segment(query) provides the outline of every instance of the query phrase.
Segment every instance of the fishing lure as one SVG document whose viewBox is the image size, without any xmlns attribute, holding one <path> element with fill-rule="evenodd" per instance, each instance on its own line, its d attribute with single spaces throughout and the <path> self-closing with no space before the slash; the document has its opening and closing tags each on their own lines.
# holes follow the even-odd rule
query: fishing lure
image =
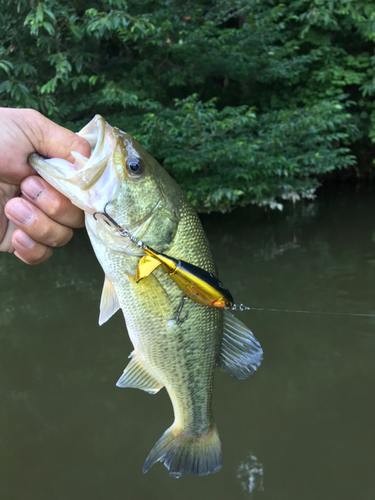
<svg viewBox="0 0 375 500">
<path fill-rule="evenodd" d="M 212 274 L 194 265 L 158 252 L 131 235 L 128 230 L 118 224 L 106 211 L 107 203 L 104 208 L 104 212 L 95 212 L 93 215 L 96 220 L 97 213 L 109 225 L 114 228 L 123 236 L 129 237 L 132 242 L 147 254 L 139 260 L 136 277 L 137 282 L 151 274 L 159 266 L 170 276 L 188 298 L 202 305 L 223 309 L 235 309 L 244 310 L 240 306 L 235 306 L 232 295 L 226 286 Z"/>
</svg>

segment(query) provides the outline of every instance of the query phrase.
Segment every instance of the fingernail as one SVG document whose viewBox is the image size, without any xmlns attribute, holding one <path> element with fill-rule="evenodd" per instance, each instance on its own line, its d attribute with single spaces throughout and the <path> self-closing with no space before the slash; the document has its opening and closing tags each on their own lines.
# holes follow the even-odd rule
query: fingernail
<svg viewBox="0 0 375 500">
<path fill-rule="evenodd" d="M 34 177 L 30 177 L 23 182 L 21 188 L 23 193 L 31 199 L 36 200 L 40 195 L 43 192 L 44 188 L 43 184 L 37 179 Z"/>
<path fill-rule="evenodd" d="M 13 202 L 7 210 L 8 214 L 12 216 L 12 218 L 19 222 L 19 223 L 24 225 L 29 224 L 34 217 L 34 211 L 21 199 L 16 200 L 18 201 Z"/>
<path fill-rule="evenodd" d="M 33 239 L 26 234 L 26 233 L 19 231 L 15 236 L 15 238 L 18 244 L 27 249 L 29 249 L 33 247 L 35 243 Z"/>
</svg>

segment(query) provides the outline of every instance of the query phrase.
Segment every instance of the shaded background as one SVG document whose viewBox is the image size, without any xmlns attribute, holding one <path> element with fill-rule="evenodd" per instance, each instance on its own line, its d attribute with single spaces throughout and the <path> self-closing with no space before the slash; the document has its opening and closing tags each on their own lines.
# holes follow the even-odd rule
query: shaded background
<svg viewBox="0 0 375 500">
<path fill-rule="evenodd" d="M 375 31 L 375 0 L 292 0 L 282 3 L 278 0 L 47 0 L 40 1 L 18 0 L 3 2 L 0 12 L 0 99 L 3 106 L 34 108 L 66 127 L 78 132 L 98 112 L 110 123 L 129 133 L 170 172 L 199 212 L 222 211 L 249 204 L 274 207 L 288 200 L 309 199 L 326 176 L 365 178 L 374 177 L 373 160 L 375 156 L 375 76 L 374 53 Z"/>
<path fill-rule="evenodd" d="M 220 472 L 210 477 L 171 479 L 162 465 L 157 464 L 144 476 L 141 472 L 144 460 L 158 438 L 172 422 L 172 409 L 165 390 L 153 397 L 137 390 L 120 390 L 114 386 L 126 364 L 131 347 L 120 312 L 101 328 L 97 325 L 103 274 L 84 231 L 78 231 L 72 243 L 56 251 L 51 261 L 36 267 L 27 267 L 11 255 L 0 254 L 0 498 L 6 500 L 125 499 L 209 499 L 226 498 L 275 500 L 348 499 L 372 500 L 375 496 L 375 468 L 374 393 L 375 317 L 255 311 L 236 313 L 254 332 L 264 348 L 264 361 L 257 374 L 245 381 L 237 381 L 217 371 L 215 380 L 214 413 L 222 442 L 224 465 Z M 326 312 L 375 314 L 375 201 L 371 187 L 329 187 L 319 191 L 317 199 L 270 214 L 255 208 L 238 209 L 229 214 L 202 217 L 223 282 L 231 289 L 236 301 L 260 308 L 297 309 Z"/>
</svg>

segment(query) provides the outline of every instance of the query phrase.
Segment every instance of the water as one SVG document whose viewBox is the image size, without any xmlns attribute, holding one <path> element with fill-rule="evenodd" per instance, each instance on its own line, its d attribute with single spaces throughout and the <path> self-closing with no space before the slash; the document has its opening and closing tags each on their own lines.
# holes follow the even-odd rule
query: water
<svg viewBox="0 0 375 500">
<path fill-rule="evenodd" d="M 218 372 L 215 380 L 214 413 L 222 442 L 224 465 L 220 472 L 210 477 L 171 479 L 163 465 L 157 464 L 144 476 L 141 472 L 143 462 L 157 439 L 172 422 L 172 408 L 164 390 L 154 397 L 137 390 L 115 388 L 132 349 L 120 312 L 100 328 L 97 323 L 103 275 L 83 230 L 47 263 L 30 268 L 9 255 L 0 254 L 1 297 L 0 326 L 0 500 L 115 500 L 172 499 L 333 500 L 369 500 L 375 498 L 375 318 L 258 311 L 236 313 L 255 333 L 264 348 L 264 361 L 258 373 L 245 381 L 238 381 Z M 283 212 L 266 214 L 254 208 L 239 209 L 228 215 L 217 214 L 202 217 L 222 279 L 237 300 L 253 307 L 375 314 L 375 197 L 370 188 L 342 188 L 321 190 L 317 200 L 300 204 Z"/>
</svg>

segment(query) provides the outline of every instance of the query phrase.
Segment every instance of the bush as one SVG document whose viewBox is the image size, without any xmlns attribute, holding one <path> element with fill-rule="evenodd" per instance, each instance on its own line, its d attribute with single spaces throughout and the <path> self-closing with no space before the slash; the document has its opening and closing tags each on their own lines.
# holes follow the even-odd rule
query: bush
<svg viewBox="0 0 375 500">
<path fill-rule="evenodd" d="M 318 183 L 317 176 L 336 169 L 345 168 L 358 162 L 354 152 L 368 148 L 375 139 L 375 76 L 373 46 L 375 35 L 375 2 L 355 0 L 295 0 L 284 5 L 270 0 L 229 1 L 125 0 L 92 1 L 88 9 L 87 2 L 48 0 L 32 3 L 20 0 L 16 2 L 2 2 L 0 17 L 0 95 L 4 106 L 33 107 L 48 115 L 57 122 L 76 130 L 86 123 L 97 113 L 134 136 L 171 172 L 199 211 L 224 210 L 249 203 L 281 208 L 283 200 L 295 200 L 313 196 Z"/>
</svg>

